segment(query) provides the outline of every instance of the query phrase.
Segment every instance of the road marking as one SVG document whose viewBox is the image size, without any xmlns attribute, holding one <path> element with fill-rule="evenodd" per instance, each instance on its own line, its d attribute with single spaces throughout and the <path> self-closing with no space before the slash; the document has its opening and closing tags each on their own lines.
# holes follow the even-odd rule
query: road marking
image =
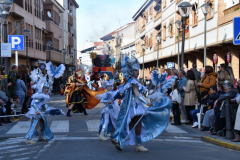
<svg viewBox="0 0 240 160">
<path fill-rule="evenodd" d="M 91 120 L 87 121 L 87 123 L 88 131 L 98 131 L 99 129 L 100 120 Z"/>
<path fill-rule="evenodd" d="M 34 159 L 38 158 L 39 155 L 43 152 L 47 150 L 47 148 L 49 148 L 52 144 L 52 142 L 53 144 L 55 140 L 51 140 L 53 141 L 50 141 L 44 146 L 42 150 L 40 150 L 38 154 L 34 157 Z"/>
<path fill-rule="evenodd" d="M 69 132 L 69 120 L 63 120 L 61 121 L 52 121 L 52 123 L 50 129 L 51 131 L 56 133 L 57 132 Z"/>
<path fill-rule="evenodd" d="M 187 133 L 187 132 L 177 127 L 172 125 L 168 125 L 168 126 L 165 131 L 169 133 Z"/>
<path fill-rule="evenodd" d="M 160 141 L 173 142 L 182 142 L 195 143 L 204 143 L 202 141 L 196 140 L 187 140 L 173 139 L 153 139 L 153 141 Z"/>
<path fill-rule="evenodd" d="M 14 134 L 27 133 L 29 131 L 31 123 L 30 121 L 26 121 L 22 122 L 16 122 L 18 123 L 14 125 L 6 134 Z"/>
</svg>

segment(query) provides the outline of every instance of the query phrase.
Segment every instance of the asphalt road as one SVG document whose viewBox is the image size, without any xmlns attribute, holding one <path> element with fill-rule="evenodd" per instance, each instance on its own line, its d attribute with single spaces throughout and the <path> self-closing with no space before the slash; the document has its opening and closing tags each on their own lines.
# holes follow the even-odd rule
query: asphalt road
<svg viewBox="0 0 240 160">
<path fill-rule="evenodd" d="M 151 141 L 144 143 L 144 146 L 149 149 L 149 153 L 140 153 L 134 151 L 134 146 L 126 146 L 122 152 L 116 150 L 110 140 L 106 142 L 101 142 L 97 140 L 98 136 L 97 132 L 99 121 L 101 114 L 97 115 L 87 123 L 83 122 L 101 108 L 101 104 L 92 110 L 88 110 L 88 116 L 84 116 L 83 114 L 72 114 L 72 117 L 60 116 L 54 116 L 48 117 L 48 123 L 52 130 L 55 136 L 54 139 L 47 143 L 39 142 L 35 145 L 26 145 L 24 137 L 29 128 L 30 123 L 29 119 L 25 118 L 13 123 L 0 127 L 0 159 L 16 160 L 35 159 L 73 160 L 78 159 L 85 160 L 129 160 L 127 159 L 135 160 L 148 159 L 155 160 L 162 159 L 177 160 L 181 159 L 188 160 L 200 160 L 204 159 L 219 160 L 231 159 L 232 160 L 239 159 L 240 153 L 237 151 L 231 150 L 207 143 L 200 140 L 200 135 L 195 131 L 183 125 L 178 127 L 172 126 L 170 125 L 162 135 Z M 65 102 L 59 100 L 63 97 L 57 96 L 53 96 L 50 105 L 54 107 L 63 109 L 66 112 Z M 35 141 L 38 137 L 34 137 Z"/>
</svg>

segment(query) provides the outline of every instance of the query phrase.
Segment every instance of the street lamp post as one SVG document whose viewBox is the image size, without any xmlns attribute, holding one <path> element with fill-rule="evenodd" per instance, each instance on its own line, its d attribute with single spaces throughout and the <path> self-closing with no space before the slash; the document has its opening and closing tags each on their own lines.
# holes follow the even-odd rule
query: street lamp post
<svg viewBox="0 0 240 160">
<path fill-rule="evenodd" d="M 204 3 L 201 7 L 203 13 L 205 18 L 204 29 L 204 68 L 206 65 L 206 18 L 208 13 L 209 13 L 211 5 L 210 7 L 210 4 L 206 3 Z"/>
<path fill-rule="evenodd" d="M 49 40 L 46 44 L 48 48 L 49 52 L 49 63 L 51 60 L 51 52 L 50 54 L 51 46 L 52 42 L 50 41 Z"/>
<path fill-rule="evenodd" d="M 1 16 L 2 12 L 2 9 L 0 7 L 0 65 L 2 65 L 2 61 L 1 52 L 1 41 L 2 29 L 1 25 L 2 21 L 1 23 L 2 19 L 2 14 Z"/>
<path fill-rule="evenodd" d="M 24 29 L 24 34 L 26 38 L 26 64 L 27 68 L 29 68 L 28 63 L 28 49 L 29 45 L 28 38 L 30 34 L 30 30 L 26 29 L 25 31 Z"/>
<path fill-rule="evenodd" d="M 7 18 L 12 5 L 12 1 L 10 0 L 0 0 L 0 4 L 3 11 L 2 12 L 2 16 L 4 19 L 4 25 L 3 23 L 4 31 L 4 43 L 7 43 L 8 42 L 7 35 Z M 5 57 L 4 59 L 5 73 L 5 77 L 7 77 L 6 76 L 8 73 L 8 57 Z M 5 78 L 5 84 L 6 84 L 5 92 L 7 93 L 8 91 L 8 79 L 9 78 Z"/>
<path fill-rule="evenodd" d="M 182 18 L 182 29 L 183 27 L 182 36 L 182 49 L 181 53 L 182 51 L 181 56 L 181 69 L 183 69 L 184 57 L 184 53 L 185 37 L 185 27 L 186 21 L 191 11 L 192 5 L 188 2 L 183 2 L 178 5 L 179 12 Z"/>
<path fill-rule="evenodd" d="M 63 49 L 62 50 L 64 61 L 64 65 L 65 63 L 65 59 L 66 49 L 65 48 Z"/>
<path fill-rule="evenodd" d="M 145 48 L 145 44 L 142 44 L 141 47 L 142 47 L 143 57 L 143 85 L 144 83 L 144 56 Z"/>
<path fill-rule="evenodd" d="M 178 70 L 180 70 L 179 60 L 180 56 L 179 58 L 180 53 L 179 52 L 180 52 L 179 49 L 179 39 L 180 33 L 180 29 L 182 25 L 182 22 L 179 20 L 178 19 L 175 23 L 176 26 L 178 30 L 178 66 Z"/>
<path fill-rule="evenodd" d="M 157 43 L 157 71 L 159 67 L 159 44 L 161 40 L 161 36 L 158 34 L 156 35 Z"/>
</svg>

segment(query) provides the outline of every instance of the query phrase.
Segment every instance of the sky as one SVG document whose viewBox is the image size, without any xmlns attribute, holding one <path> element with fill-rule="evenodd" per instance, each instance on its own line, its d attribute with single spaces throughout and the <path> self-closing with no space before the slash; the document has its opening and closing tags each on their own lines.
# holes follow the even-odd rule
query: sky
<svg viewBox="0 0 240 160">
<path fill-rule="evenodd" d="M 82 44 L 88 40 L 89 41 L 97 41 L 97 42 L 101 41 L 100 38 L 108 34 L 124 25 L 128 23 L 133 22 L 132 16 L 133 18 L 133 16 L 143 4 L 146 0 L 76 0 L 79 5 L 79 7 L 77 10 L 77 46 L 81 45 Z"/>
</svg>

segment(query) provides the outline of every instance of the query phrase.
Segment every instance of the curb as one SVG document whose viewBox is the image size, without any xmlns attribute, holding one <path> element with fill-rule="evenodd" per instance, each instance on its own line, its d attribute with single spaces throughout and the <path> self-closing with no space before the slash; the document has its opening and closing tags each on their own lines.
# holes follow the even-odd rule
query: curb
<svg viewBox="0 0 240 160">
<path fill-rule="evenodd" d="M 217 140 L 217 139 L 206 136 L 202 136 L 201 139 L 205 141 L 209 142 L 216 145 L 231 149 L 235 150 L 240 151 L 240 145 L 234 144 L 232 143 L 219 140 Z"/>
</svg>

